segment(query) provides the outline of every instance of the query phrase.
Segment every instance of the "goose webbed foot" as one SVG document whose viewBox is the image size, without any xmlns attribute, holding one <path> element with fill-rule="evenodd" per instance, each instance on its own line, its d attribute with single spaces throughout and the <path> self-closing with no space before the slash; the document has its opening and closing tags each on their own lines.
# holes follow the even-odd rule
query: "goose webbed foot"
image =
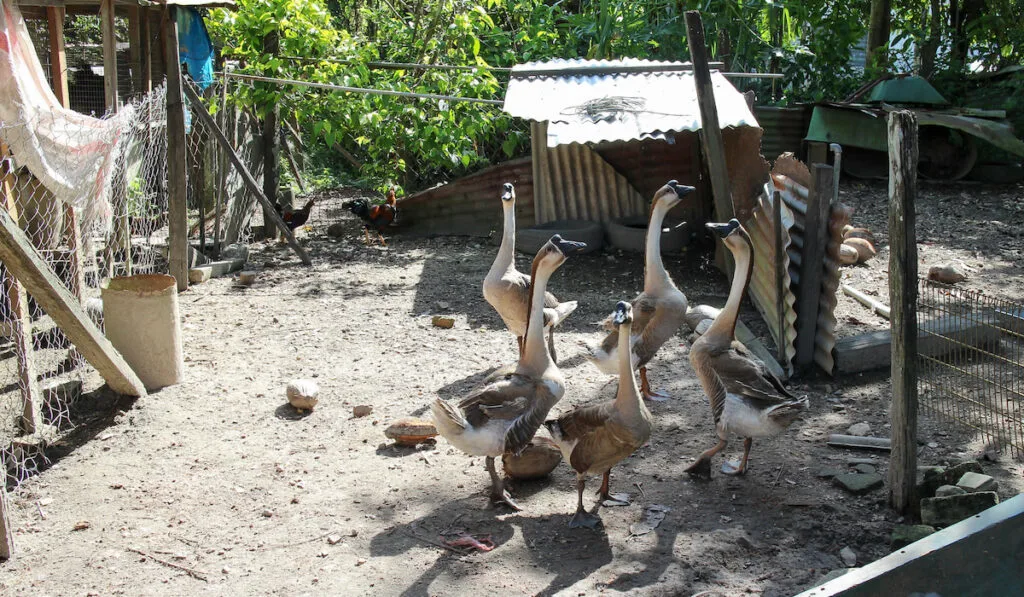
<svg viewBox="0 0 1024 597">
<path fill-rule="evenodd" d="M 720 439 L 717 445 L 707 450 L 699 456 L 697 460 L 690 466 L 683 470 L 691 476 L 706 479 L 711 479 L 711 458 L 720 451 L 726 447 L 727 443 L 725 439 Z"/>
<path fill-rule="evenodd" d="M 522 508 L 511 497 L 507 490 L 502 489 L 499 493 L 492 493 L 490 497 L 491 505 L 494 506 L 506 505 L 515 511 L 522 511 Z"/>
<path fill-rule="evenodd" d="M 659 402 L 667 401 L 670 397 L 668 394 L 658 391 L 653 391 L 647 377 L 647 371 L 646 367 L 641 367 L 639 370 L 641 382 L 641 392 L 645 400 Z"/>
<path fill-rule="evenodd" d="M 723 474 L 737 476 L 745 474 L 750 450 L 752 443 L 752 439 L 747 437 L 744 441 L 744 452 L 741 460 L 737 465 L 730 461 L 724 462 L 721 468 Z"/>
<path fill-rule="evenodd" d="M 569 528 L 585 528 L 594 529 L 601 523 L 601 519 L 597 516 L 589 513 L 582 509 L 578 509 L 569 522 Z"/>
<path fill-rule="evenodd" d="M 486 457 L 485 462 L 485 466 L 489 474 L 492 483 L 490 500 L 493 506 L 504 504 L 516 511 L 521 511 L 522 509 L 512 498 L 504 487 L 504 483 L 497 473 L 494 462 L 494 457 Z"/>
</svg>

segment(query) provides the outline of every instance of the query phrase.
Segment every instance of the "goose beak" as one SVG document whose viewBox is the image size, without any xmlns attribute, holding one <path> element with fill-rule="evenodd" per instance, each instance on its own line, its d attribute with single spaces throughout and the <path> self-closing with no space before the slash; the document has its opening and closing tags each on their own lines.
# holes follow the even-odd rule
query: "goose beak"
<svg viewBox="0 0 1024 597">
<path fill-rule="evenodd" d="M 550 240 L 558 249 L 563 255 L 568 255 L 574 253 L 583 249 L 587 246 L 586 243 L 562 239 L 559 235 L 554 235 Z"/>
<path fill-rule="evenodd" d="M 705 224 L 706 228 L 717 234 L 720 238 L 725 239 L 740 226 L 739 222 L 735 218 L 726 223 L 712 223 L 710 222 Z"/>
<path fill-rule="evenodd" d="M 621 325 L 632 321 L 632 309 L 630 304 L 620 300 L 617 304 L 613 314 L 612 320 L 615 325 Z"/>
<path fill-rule="evenodd" d="M 677 180 L 671 180 L 666 184 L 675 192 L 677 196 L 681 199 L 695 191 L 695 187 L 684 185 L 679 184 Z"/>
</svg>

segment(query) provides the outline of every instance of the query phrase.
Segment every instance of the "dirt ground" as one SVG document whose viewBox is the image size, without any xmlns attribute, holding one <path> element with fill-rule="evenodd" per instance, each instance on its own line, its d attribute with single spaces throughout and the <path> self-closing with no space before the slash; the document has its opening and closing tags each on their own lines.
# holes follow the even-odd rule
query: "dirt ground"
<svg viewBox="0 0 1024 597">
<path fill-rule="evenodd" d="M 268 265 L 252 288 L 240 289 L 224 278 L 195 287 L 180 297 L 187 364 L 186 382 L 132 402 L 93 391 L 75 407 L 79 430 L 54 452 L 54 466 L 21 485 L 11 496 L 16 557 L 0 567 L 0 593 L 14 595 L 455 595 L 495 593 L 533 595 L 793 595 L 842 565 L 838 552 L 848 545 L 862 565 L 889 553 L 889 534 L 899 518 L 886 508 L 884 488 L 855 498 L 817 475 L 823 468 L 845 468 L 850 458 L 870 458 L 885 475 L 887 454 L 834 449 L 825 445 L 827 435 L 867 420 L 874 435 L 886 435 L 889 387 L 885 373 L 833 379 L 820 375 L 793 381 L 796 391 L 810 395 L 811 410 L 780 438 L 755 442 L 748 475 L 736 479 L 714 471 L 711 482 L 690 481 L 681 471 L 715 441 L 707 403 L 689 367 L 686 329 L 664 346 L 650 367 L 652 383 L 674 398 L 652 406 L 656 428 L 650 443 L 612 471 L 612 490 L 631 493 L 632 505 L 599 510 L 604 524 L 594 532 L 566 527 L 575 505 L 575 477 L 564 462 L 546 481 L 511 485 L 523 513 L 487 509 L 484 461 L 453 450 L 444 440 L 416 449 L 395 447 L 382 435 L 390 420 L 425 413 L 431 399 L 463 396 L 495 367 L 514 360 L 515 341 L 480 295 L 480 284 L 494 256 L 497 240 L 391 238 L 389 248 L 363 247 L 358 223 L 337 209 L 338 195 L 318 207 L 313 228 L 304 238 L 315 264 L 307 269 L 277 243 L 257 244 L 251 262 Z M 928 186 L 921 193 L 930 210 L 918 216 L 923 262 L 962 258 L 978 287 L 1021 297 L 1021 187 L 1000 190 Z M 552 291 L 581 305 L 555 335 L 568 392 L 551 414 L 615 394 L 614 380 L 585 360 L 583 344 L 601 338 L 596 323 L 621 299 L 632 299 L 642 282 L 642 256 L 607 252 L 571 258 L 552 279 Z M 696 248 L 665 263 L 692 303 L 724 304 L 726 278 L 709 264 L 708 253 Z M 920 464 L 940 464 L 981 456 L 981 446 L 970 436 L 925 418 L 921 430 Z M 843 198 L 858 210 L 853 220 L 885 236 L 884 186 L 845 184 Z M 320 383 L 320 405 L 300 416 L 284 400 L 284 385 L 301 376 Z M 458 553 L 437 547 L 442 532 L 457 530 L 489 536 L 496 548 L 486 553 Z M 982 466 L 999 481 L 1003 498 L 1022 491 L 1024 466 L 1005 456 Z M 874 263 L 843 271 L 859 288 L 883 292 L 887 252 L 883 249 Z M 655 531 L 635 536 L 629 530 L 651 504 L 671 508 Z M 867 310 L 843 298 L 840 319 L 871 320 Z M 351 226 L 344 240 L 328 239 L 323 228 L 339 218 Z M 452 330 L 432 327 L 434 313 L 454 316 Z M 758 331 L 756 311 L 746 302 L 741 317 Z M 372 415 L 353 418 L 354 405 L 372 405 Z M 731 442 L 726 457 L 738 457 L 741 442 Z"/>
</svg>

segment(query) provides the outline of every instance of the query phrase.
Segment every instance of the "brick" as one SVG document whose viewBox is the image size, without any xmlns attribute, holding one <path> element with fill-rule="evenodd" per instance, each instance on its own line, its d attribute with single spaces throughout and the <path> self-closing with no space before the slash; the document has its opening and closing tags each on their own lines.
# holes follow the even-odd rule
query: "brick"
<svg viewBox="0 0 1024 597">
<path fill-rule="evenodd" d="M 883 485 L 883 480 L 881 475 L 876 473 L 871 474 L 851 473 L 836 475 L 833 479 L 833 483 L 851 493 L 858 495 L 864 494 Z"/>
<path fill-rule="evenodd" d="M 926 525 L 896 525 L 892 532 L 890 545 L 893 550 L 897 550 L 902 548 L 928 536 L 936 531 L 934 527 Z"/>
</svg>

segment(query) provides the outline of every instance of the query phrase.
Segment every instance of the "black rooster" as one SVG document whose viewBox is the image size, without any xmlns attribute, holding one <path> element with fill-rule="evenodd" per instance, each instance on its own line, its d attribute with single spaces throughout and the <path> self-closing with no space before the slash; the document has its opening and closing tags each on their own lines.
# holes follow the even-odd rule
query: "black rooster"
<svg viewBox="0 0 1024 597">
<path fill-rule="evenodd" d="M 371 206 L 368 200 L 364 198 L 359 198 L 343 203 L 343 207 L 360 217 L 364 224 L 365 241 L 368 245 L 371 241 L 369 231 L 372 227 L 377 233 L 381 243 L 387 247 L 386 241 L 381 233 L 382 230 L 396 221 L 399 213 L 395 189 L 389 189 L 386 201 L 382 204 Z"/>
</svg>

